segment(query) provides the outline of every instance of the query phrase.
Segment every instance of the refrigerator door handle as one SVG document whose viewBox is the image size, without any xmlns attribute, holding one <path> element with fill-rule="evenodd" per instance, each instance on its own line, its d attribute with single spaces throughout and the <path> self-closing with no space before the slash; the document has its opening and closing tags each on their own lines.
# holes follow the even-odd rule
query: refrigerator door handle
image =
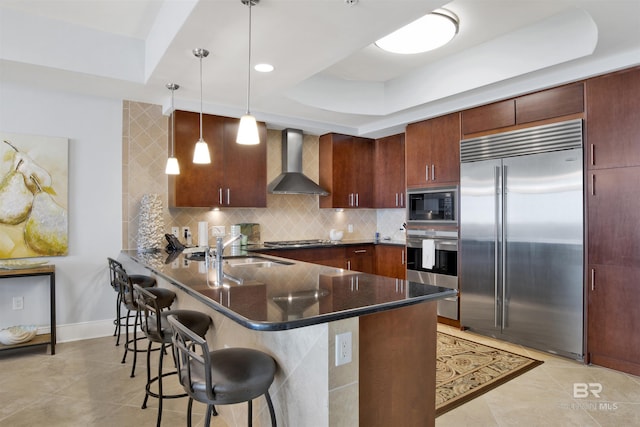
<svg viewBox="0 0 640 427">
<path fill-rule="evenodd" d="M 502 170 L 502 238 L 501 242 L 502 248 L 502 275 L 502 301 L 501 326 L 503 330 L 506 326 L 506 309 L 507 303 L 506 296 L 506 286 L 507 280 L 506 276 L 507 256 L 506 246 L 507 242 L 507 179 L 508 169 L 506 165 L 503 165 Z"/>
<path fill-rule="evenodd" d="M 501 176 L 500 169 L 497 165 L 494 169 L 494 224 L 495 228 L 494 233 L 494 309 L 494 327 L 498 328 L 499 324 L 498 320 L 500 307 L 499 294 L 499 247 L 500 238 L 499 234 L 500 226 L 500 184 Z"/>
</svg>

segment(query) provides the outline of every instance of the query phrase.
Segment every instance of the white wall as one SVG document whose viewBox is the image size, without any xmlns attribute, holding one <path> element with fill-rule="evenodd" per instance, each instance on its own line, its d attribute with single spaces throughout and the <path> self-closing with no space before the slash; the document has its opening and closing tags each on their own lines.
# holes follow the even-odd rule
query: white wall
<svg viewBox="0 0 640 427">
<path fill-rule="evenodd" d="M 121 249 L 122 219 L 122 101 L 102 98 L 82 96 L 70 93 L 48 91 L 0 81 L 0 131 L 7 132 L 62 137 L 69 138 L 69 255 L 65 257 L 52 257 L 47 259 L 56 266 L 56 298 L 58 331 L 58 342 L 108 334 L 112 329 L 110 324 L 115 314 L 115 294 L 108 284 L 107 256 L 116 257 Z M 0 329 L 17 324 L 48 323 L 47 279 L 1 279 L 0 284 Z M 11 310 L 11 298 L 18 292 L 25 296 L 23 312 Z"/>
</svg>

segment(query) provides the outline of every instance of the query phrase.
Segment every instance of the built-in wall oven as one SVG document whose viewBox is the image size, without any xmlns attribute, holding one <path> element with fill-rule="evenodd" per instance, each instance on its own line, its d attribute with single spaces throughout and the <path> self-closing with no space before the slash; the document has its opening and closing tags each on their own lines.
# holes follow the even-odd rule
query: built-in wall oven
<svg viewBox="0 0 640 427">
<path fill-rule="evenodd" d="M 458 232 L 444 230 L 407 229 L 407 280 L 422 283 L 440 286 L 458 290 Z M 449 319 L 458 320 L 458 296 L 438 301 L 438 315 Z"/>
</svg>

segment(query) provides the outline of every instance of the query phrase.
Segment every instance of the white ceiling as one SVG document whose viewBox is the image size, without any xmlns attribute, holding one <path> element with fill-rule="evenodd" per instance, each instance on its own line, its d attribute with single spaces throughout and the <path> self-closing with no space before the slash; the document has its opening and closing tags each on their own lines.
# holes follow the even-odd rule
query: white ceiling
<svg viewBox="0 0 640 427">
<path fill-rule="evenodd" d="M 375 137 L 403 131 L 404 124 L 521 93 L 552 86 L 640 63 L 640 0 L 456 0 L 447 4 L 441 0 L 362 0 L 351 6 L 344 0 L 262 0 L 252 8 L 252 63 L 269 62 L 276 67 L 272 74 L 251 73 L 251 112 L 271 128 L 294 127 L 316 134 L 332 131 Z M 171 81 L 182 86 L 175 94 L 177 108 L 198 111 L 200 107 L 199 65 L 191 50 L 204 47 L 212 53 L 203 62 L 204 112 L 239 117 L 246 109 L 249 10 L 238 0 L 0 0 L 0 82 L 13 82 L 51 89 L 160 104 L 169 107 L 170 93 L 164 86 Z M 385 53 L 372 45 L 375 40 L 437 7 L 445 7 L 460 17 L 460 30 L 453 42 L 435 52 L 406 56 Z"/>
</svg>

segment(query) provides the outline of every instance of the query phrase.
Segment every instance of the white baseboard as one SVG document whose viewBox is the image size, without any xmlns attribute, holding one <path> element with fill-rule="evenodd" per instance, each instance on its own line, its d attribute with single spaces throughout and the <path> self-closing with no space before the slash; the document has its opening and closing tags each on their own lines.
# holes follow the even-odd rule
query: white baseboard
<svg viewBox="0 0 640 427">
<path fill-rule="evenodd" d="M 113 335 L 114 329 L 113 319 L 108 319 L 106 320 L 96 321 L 62 325 L 57 325 L 56 330 L 56 340 L 58 343 L 75 341 L 94 338 L 109 336 Z"/>
</svg>

